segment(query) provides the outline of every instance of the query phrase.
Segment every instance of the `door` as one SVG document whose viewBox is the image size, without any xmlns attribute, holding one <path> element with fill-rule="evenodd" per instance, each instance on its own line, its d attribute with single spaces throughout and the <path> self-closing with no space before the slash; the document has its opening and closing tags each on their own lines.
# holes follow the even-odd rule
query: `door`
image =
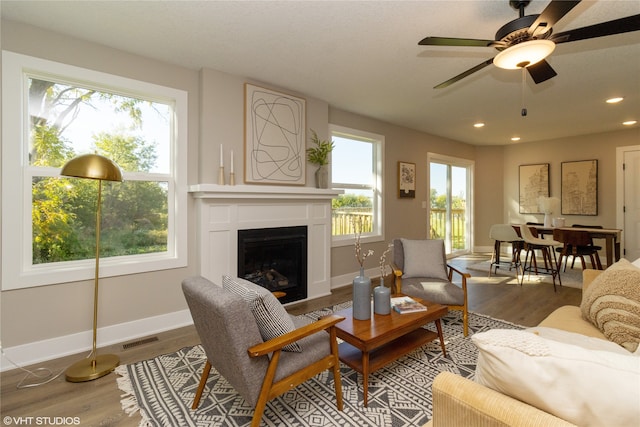
<svg viewBox="0 0 640 427">
<path fill-rule="evenodd" d="M 640 194 L 640 150 L 631 150 L 623 152 L 623 193 L 624 197 L 623 216 L 624 246 L 624 257 L 629 260 L 633 261 L 640 258 L 640 197 L 637 196 Z"/>
<path fill-rule="evenodd" d="M 470 252 L 472 247 L 471 236 L 471 213 L 473 161 L 429 154 L 429 183 L 430 193 L 429 216 L 428 220 L 429 238 L 445 240 L 446 254 L 457 255 Z"/>
</svg>

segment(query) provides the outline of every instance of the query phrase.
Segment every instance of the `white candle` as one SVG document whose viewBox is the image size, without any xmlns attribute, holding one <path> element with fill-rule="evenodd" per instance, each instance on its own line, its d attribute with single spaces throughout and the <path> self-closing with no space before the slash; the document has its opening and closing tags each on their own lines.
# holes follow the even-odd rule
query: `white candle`
<svg viewBox="0 0 640 427">
<path fill-rule="evenodd" d="M 223 159 L 223 146 L 224 145 L 220 144 L 220 167 L 222 167 L 224 166 Z"/>
<path fill-rule="evenodd" d="M 234 173 L 234 153 L 232 149 L 230 152 L 230 173 Z"/>
</svg>

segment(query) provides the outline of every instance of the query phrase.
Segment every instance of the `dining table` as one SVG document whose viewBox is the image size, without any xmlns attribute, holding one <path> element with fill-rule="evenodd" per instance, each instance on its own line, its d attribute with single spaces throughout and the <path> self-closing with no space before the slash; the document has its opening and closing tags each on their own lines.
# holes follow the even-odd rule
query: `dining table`
<svg viewBox="0 0 640 427">
<path fill-rule="evenodd" d="M 593 239 L 605 239 L 606 264 L 605 269 L 620 260 L 620 245 L 622 229 L 594 228 L 582 228 L 581 226 L 580 230 L 589 232 L 589 236 Z M 548 227 L 536 225 L 532 225 L 531 227 L 537 230 L 538 234 L 542 237 L 545 235 L 553 235 L 554 227 Z M 576 230 L 576 228 L 570 227 L 560 227 L 561 230 Z"/>
</svg>

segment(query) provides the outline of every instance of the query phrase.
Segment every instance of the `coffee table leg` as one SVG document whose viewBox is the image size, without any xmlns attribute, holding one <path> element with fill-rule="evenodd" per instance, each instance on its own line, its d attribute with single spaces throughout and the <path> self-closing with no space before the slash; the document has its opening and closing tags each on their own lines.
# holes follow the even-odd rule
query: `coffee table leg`
<svg viewBox="0 0 640 427">
<path fill-rule="evenodd" d="M 435 322 L 438 333 L 438 335 L 443 353 L 443 354 L 446 358 L 446 351 L 445 346 L 442 329 L 441 323 L 440 319 L 436 319 Z"/>
<path fill-rule="evenodd" d="M 362 355 L 362 363 L 363 385 L 363 406 L 367 408 L 368 400 L 368 386 L 369 364 L 369 352 L 363 350 Z"/>
</svg>

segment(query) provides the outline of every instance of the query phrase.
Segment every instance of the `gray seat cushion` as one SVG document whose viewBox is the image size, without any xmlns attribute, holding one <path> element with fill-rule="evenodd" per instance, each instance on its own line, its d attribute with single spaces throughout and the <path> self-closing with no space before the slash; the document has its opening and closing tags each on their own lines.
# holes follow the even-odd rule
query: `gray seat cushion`
<svg viewBox="0 0 640 427">
<path fill-rule="evenodd" d="M 464 305 L 464 293 L 463 289 L 447 281 L 432 279 L 416 278 L 403 279 L 402 293 L 411 296 L 421 298 L 425 300 L 444 305 Z"/>
</svg>

